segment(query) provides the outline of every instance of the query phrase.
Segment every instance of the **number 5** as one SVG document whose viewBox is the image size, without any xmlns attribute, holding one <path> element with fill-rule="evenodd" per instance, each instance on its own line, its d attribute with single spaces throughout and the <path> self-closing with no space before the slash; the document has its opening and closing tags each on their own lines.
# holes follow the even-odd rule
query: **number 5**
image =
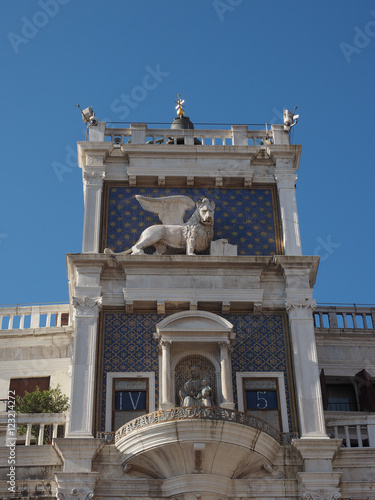
<svg viewBox="0 0 375 500">
<path fill-rule="evenodd" d="M 258 409 L 263 410 L 267 408 L 268 404 L 268 402 L 266 398 L 261 396 L 262 393 L 263 395 L 267 394 L 266 391 L 257 391 L 257 402 L 258 400 L 257 407 Z"/>
</svg>

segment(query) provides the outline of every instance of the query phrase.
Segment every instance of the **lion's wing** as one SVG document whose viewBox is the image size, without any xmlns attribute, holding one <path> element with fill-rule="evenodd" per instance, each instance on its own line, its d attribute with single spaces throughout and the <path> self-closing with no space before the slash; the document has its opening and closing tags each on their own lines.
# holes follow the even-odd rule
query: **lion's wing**
<svg viewBox="0 0 375 500">
<path fill-rule="evenodd" d="M 142 207 L 146 210 L 158 215 L 163 224 L 176 224 L 178 225 L 183 224 L 183 220 L 186 210 L 191 210 L 195 208 L 195 204 L 193 200 L 186 196 L 180 195 L 165 197 L 153 198 L 145 197 L 141 195 L 134 195 Z"/>
</svg>

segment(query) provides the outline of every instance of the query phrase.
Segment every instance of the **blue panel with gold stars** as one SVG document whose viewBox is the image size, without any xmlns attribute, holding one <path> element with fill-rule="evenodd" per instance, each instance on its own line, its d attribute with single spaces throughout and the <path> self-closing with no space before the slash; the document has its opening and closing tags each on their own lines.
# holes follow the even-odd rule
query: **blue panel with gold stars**
<svg viewBox="0 0 375 500">
<path fill-rule="evenodd" d="M 143 209 L 135 198 L 136 193 L 153 198 L 176 195 L 183 195 L 191 197 L 195 202 L 205 197 L 215 202 L 214 240 L 224 238 L 228 240 L 230 244 L 238 245 L 238 255 L 272 255 L 282 253 L 280 247 L 280 240 L 277 235 L 279 225 L 277 213 L 275 192 L 273 187 L 248 189 L 158 188 L 135 188 L 110 185 L 107 189 L 102 249 L 109 247 L 116 253 L 125 251 L 135 244 L 144 229 L 154 224 L 161 224 L 158 216 Z M 193 211 L 185 213 L 185 222 L 192 215 Z"/>
</svg>

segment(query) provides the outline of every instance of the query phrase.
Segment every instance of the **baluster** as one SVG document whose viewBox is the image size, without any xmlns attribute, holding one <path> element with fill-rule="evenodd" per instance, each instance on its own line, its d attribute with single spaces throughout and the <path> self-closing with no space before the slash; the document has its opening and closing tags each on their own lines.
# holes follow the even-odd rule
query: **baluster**
<svg viewBox="0 0 375 500">
<path fill-rule="evenodd" d="M 358 443 L 358 447 L 362 448 L 363 446 L 361 432 L 361 425 L 356 425 L 356 430 Z"/>
<path fill-rule="evenodd" d="M 32 424 L 28 422 L 27 427 L 25 442 L 25 446 L 29 446 L 30 445 L 31 435 Z"/>
<path fill-rule="evenodd" d="M 40 423 L 39 428 L 38 445 L 43 445 L 44 437 L 44 430 L 45 424 L 41 423 Z"/>
<path fill-rule="evenodd" d="M 12 314 L 9 315 L 9 319 L 8 328 L 9 330 L 13 328 L 13 323 L 14 315 Z"/>
<path fill-rule="evenodd" d="M 364 313 L 361 314 L 363 321 L 363 327 L 364 329 L 368 329 L 367 322 L 366 314 Z"/>
<path fill-rule="evenodd" d="M 351 448 L 350 438 L 349 431 L 349 426 L 347 425 L 345 425 L 344 428 L 345 435 L 346 445 L 347 448 Z"/>
<path fill-rule="evenodd" d="M 62 314 L 60 310 L 57 314 L 56 322 L 56 326 L 59 327 L 61 326 L 61 316 Z"/>
<path fill-rule="evenodd" d="M 20 329 L 24 329 L 25 314 L 21 314 L 20 317 L 20 323 L 19 327 Z"/>
<path fill-rule="evenodd" d="M 345 312 L 342 313 L 343 319 L 344 330 L 345 329 L 347 329 L 348 328 L 346 314 Z"/>
<path fill-rule="evenodd" d="M 48 314 L 47 312 L 46 323 L 46 327 L 50 327 L 51 325 L 51 312 L 49 312 Z"/>
<path fill-rule="evenodd" d="M 55 438 L 57 438 L 58 424 L 59 423 L 53 423 L 53 429 L 52 436 L 53 440 Z"/>
<path fill-rule="evenodd" d="M 318 327 L 323 328 L 324 326 L 323 317 L 323 313 L 319 312 L 318 311 L 319 318 L 319 322 L 320 326 Z"/>
<path fill-rule="evenodd" d="M 357 329 L 355 328 L 357 328 L 356 315 L 355 313 L 350 314 L 352 315 L 353 323 L 353 328 Z"/>
<path fill-rule="evenodd" d="M 0 331 L 2 328 L 3 315 L 0 315 Z"/>
<path fill-rule="evenodd" d="M 335 439 L 339 439 L 339 437 L 338 426 L 334 426 L 334 435 Z"/>
</svg>

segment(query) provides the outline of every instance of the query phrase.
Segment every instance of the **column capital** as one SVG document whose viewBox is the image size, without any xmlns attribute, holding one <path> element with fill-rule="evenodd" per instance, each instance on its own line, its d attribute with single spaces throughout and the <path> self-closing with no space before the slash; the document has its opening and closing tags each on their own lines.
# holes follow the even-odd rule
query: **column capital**
<svg viewBox="0 0 375 500">
<path fill-rule="evenodd" d="M 172 341 L 170 340 L 160 340 L 159 343 L 160 347 L 165 349 L 170 348 L 170 347 L 172 343 Z"/>
<path fill-rule="evenodd" d="M 88 187 L 101 187 L 103 182 L 103 180 L 105 177 L 105 171 L 101 170 L 84 169 L 83 176 L 84 185 Z"/>
<path fill-rule="evenodd" d="M 300 298 L 298 299 L 290 300 L 286 299 L 286 308 L 291 319 L 310 319 L 312 313 L 317 306 L 316 304 L 316 300 L 311 298 Z"/>
<path fill-rule="evenodd" d="M 87 297 L 73 297 L 71 302 L 75 309 L 75 317 L 83 317 L 87 318 L 91 317 L 97 317 L 100 310 L 102 306 L 102 297 L 91 298 L 86 296 Z"/>
<path fill-rule="evenodd" d="M 276 168 L 275 170 L 274 177 L 276 181 L 278 189 L 294 189 L 296 184 L 297 178 L 298 178 L 295 170 L 291 168 Z"/>
</svg>

